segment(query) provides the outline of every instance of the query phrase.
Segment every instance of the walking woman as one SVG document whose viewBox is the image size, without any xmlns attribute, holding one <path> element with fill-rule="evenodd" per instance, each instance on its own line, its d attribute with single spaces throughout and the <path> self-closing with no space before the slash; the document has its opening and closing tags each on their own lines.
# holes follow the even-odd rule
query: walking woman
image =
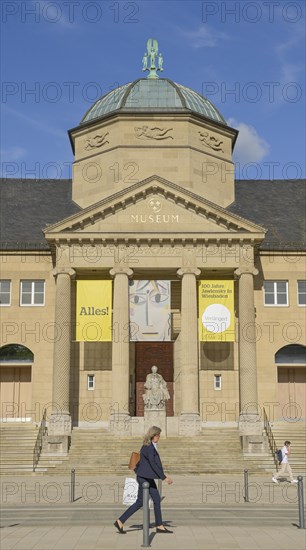
<svg viewBox="0 0 306 550">
<path fill-rule="evenodd" d="M 137 501 L 132 505 L 116 520 L 114 524 L 120 534 L 124 534 L 127 532 L 122 528 L 125 521 L 135 513 L 139 509 L 143 506 L 143 489 L 142 484 L 147 481 L 149 484 L 149 492 L 154 504 L 154 509 L 156 528 L 156 533 L 174 533 L 163 526 L 160 503 L 160 496 L 154 479 L 160 479 L 165 480 L 169 485 L 173 483 L 172 479 L 164 474 L 163 468 L 161 462 L 157 449 L 157 444 L 159 440 L 161 431 L 159 427 L 153 426 L 148 431 L 144 438 L 142 447 L 140 451 L 140 460 L 135 469 L 139 486 Z"/>
</svg>

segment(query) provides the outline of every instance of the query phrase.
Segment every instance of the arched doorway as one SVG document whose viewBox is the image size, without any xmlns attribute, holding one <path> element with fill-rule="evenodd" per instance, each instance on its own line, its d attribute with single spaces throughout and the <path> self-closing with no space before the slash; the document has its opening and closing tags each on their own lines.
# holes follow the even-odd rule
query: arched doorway
<svg viewBox="0 0 306 550">
<path fill-rule="evenodd" d="M 32 365 L 34 361 L 34 356 L 31 350 L 20 344 L 9 344 L 0 348 L 0 419 L 2 422 L 11 421 L 30 421 L 31 401 L 31 375 Z"/>
<path fill-rule="evenodd" d="M 306 416 L 306 346 L 293 344 L 282 347 L 275 355 L 275 361 L 277 368 L 278 396 L 278 402 L 280 403 L 279 412 L 280 417 L 289 421 L 305 420 Z"/>
</svg>

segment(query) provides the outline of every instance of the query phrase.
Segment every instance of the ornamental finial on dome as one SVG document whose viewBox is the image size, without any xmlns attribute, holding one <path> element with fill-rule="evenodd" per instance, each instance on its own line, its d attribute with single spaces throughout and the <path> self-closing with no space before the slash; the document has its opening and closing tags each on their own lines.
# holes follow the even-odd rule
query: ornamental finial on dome
<svg viewBox="0 0 306 550">
<path fill-rule="evenodd" d="M 147 79 L 158 79 L 159 77 L 156 71 L 163 71 L 163 57 L 161 53 L 158 56 L 158 43 L 156 39 L 149 38 L 147 42 L 147 53 L 145 53 L 142 61 L 143 63 L 143 71 L 149 71 Z M 150 67 L 148 67 L 148 59 L 150 62 Z M 156 67 L 156 60 L 158 64 Z"/>
</svg>

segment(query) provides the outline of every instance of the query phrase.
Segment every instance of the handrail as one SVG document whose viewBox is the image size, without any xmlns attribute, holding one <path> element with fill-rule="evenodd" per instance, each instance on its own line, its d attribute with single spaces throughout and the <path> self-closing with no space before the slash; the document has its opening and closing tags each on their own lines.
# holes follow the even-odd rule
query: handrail
<svg viewBox="0 0 306 550">
<path fill-rule="evenodd" d="M 275 441 L 270 423 L 266 413 L 265 408 L 263 408 L 264 429 L 265 429 L 267 435 L 270 448 L 274 461 L 277 471 L 278 469 L 278 460 L 276 454 L 276 452 L 278 448 Z"/>
<path fill-rule="evenodd" d="M 37 437 L 33 452 L 33 472 L 35 472 L 40 456 L 42 449 L 42 439 L 44 434 L 46 430 L 46 409 L 44 409 L 43 417 L 42 418 Z"/>
</svg>

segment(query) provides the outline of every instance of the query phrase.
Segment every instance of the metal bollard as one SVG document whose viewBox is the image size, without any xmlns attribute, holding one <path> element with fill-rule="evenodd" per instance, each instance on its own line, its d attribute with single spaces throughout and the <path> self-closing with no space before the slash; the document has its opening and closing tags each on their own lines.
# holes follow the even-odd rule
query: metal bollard
<svg viewBox="0 0 306 550">
<path fill-rule="evenodd" d="M 305 529 L 304 508 L 304 504 L 303 483 L 303 478 L 302 476 L 298 476 L 298 496 L 299 516 L 299 529 Z"/>
<path fill-rule="evenodd" d="M 142 547 L 150 547 L 149 538 L 150 513 L 149 508 L 149 483 L 145 481 L 142 485 L 143 489 L 143 542 Z"/>
<path fill-rule="evenodd" d="M 71 472 L 71 476 L 70 493 L 70 502 L 74 502 L 75 500 L 75 469 L 72 469 Z"/>
<path fill-rule="evenodd" d="M 248 478 L 248 469 L 244 469 L 244 500 L 245 502 L 249 502 L 249 495 Z"/>
</svg>

